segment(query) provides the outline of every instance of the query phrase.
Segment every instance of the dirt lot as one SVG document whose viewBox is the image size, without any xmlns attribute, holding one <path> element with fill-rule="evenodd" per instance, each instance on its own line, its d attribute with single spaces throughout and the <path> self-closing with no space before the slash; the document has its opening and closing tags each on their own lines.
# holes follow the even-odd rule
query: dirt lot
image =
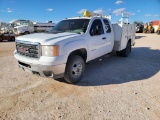
<svg viewBox="0 0 160 120">
<path fill-rule="evenodd" d="M 132 52 L 128 58 L 117 57 L 116 55 L 105 56 L 101 59 L 95 60 L 86 65 L 85 75 L 82 80 L 82 81 L 75 85 L 68 84 L 63 81 L 57 81 L 53 79 L 36 76 L 23 71 L 18 67 L 14 58 L 13 53 L 15 46 L 15 42 L 0 42 L 0 112 L 0 119 L 11 120 L 29 120 L 40 119 L 51 120 L 49 119 L 58 120 L 115 120 L 160 120 L 160 36 L 153 34 L 137 34 L 136 45 L 133 47 Z"/>
</svg>

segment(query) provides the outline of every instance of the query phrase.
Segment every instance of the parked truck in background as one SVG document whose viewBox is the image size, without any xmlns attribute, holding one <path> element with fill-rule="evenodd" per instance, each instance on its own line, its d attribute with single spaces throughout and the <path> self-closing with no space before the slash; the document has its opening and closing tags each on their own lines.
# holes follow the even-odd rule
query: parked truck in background
<svg viewBox="0 0 160 120">
<path fill-rule="evenodd" d="M 12 20 L 10 23 L 11 27 L 12 25 L 13 30 L 16 35 L 27 34 L 28 34 L 36 32 L 43 32 L 51 30 L 53 28 L 55 24 L 50 22 L 48 23 L 43 23 L 35 22 L 28 20 L 23 20 L 20 19 L 16 20 Z"/>
<path fill-rule="evenodd" d="M 14 56 L 16 59 L 19 67 L 26 71 L 27 71 L 33 74 L 37 74 L 41 76 L 51 77 L 56 79 L 63 77 L 69 83 L 75 83 L 81 80 L 83 76 L 85 68 L 85 63 L 104 55 L 109 53 L 113 51 L 117 51 L 117 54 L 124 57 L 127 57 L 131 51 L 131 47 L 135 42 L 135 24 L 123 24 L 123 21 L 121 21 L 121 24 L 111 24 L 111 21 L 107 17 L 103 16 L 87 16 L 87 14 L 84 14 L 84 17 L 78 17 L 68 18 L 61 21 L 57 24 L 55 26 L 50 32 L 46 33 L 36 33 L 28 35 L 17 37 L 16 42 L 16 49 L 14 52 Z"/>
<path fill-rule="evenodd" d="M 136 24 L 136 33 L 143 33 L 144 27 L 144 23 L 140 21 L 134 21 L 134 24 Z"/>
<path fill-rule="evenodd" d="M 12 30 L 9 26 L 10 25 L 4 22 L 0 22 L 0 42 L 4 40 L 13 41 L 15 41 L 15 35 Z"/>
<path fill-rule="evenodd" d="M 154 31 L 155 31 L 153 26 L 152 23 L 153 22 L 148 22 L 150 23 L 146 23 L 144 29 L 144 31 L 142 32 L 147 33 L 154 33 Z"/>
</svg>

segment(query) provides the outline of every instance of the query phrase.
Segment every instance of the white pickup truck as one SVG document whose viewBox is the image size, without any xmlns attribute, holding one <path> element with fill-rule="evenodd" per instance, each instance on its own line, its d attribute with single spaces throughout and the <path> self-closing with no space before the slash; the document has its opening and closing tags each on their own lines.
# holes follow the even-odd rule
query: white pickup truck
<svg viewBox="0 0 160 120">
<path fill-rule="evenodd" d="M 14 34 L 19 35 L 21 35 L 28 34 L 36 32 L 44 32 L 49 31 L 53 28 L 55 24 L 53 23 L 41 23 L 35 22 L 28 20 L 16 19 L 18 20 L 13 20 L 10 22 L 10 26 L 12 29 L 14 33 Z"/>
<path fill-rule="evenodd" d="M 61 21 L 57 24 L 55 26 L 50 32 L 46 33 L 38 33 L 17 37 L 16 42 L 16 49 L 14 53 L 14 57 L 15 57 L 20 68 L 21 68 L 25 71 L 28 71 L 33 74 L 37 74 L 41 76 L 56 78 L 60 78 L 64 77 L 65 80 L 69 83 L 75 83 L 81 80 L 85 69 L 85 63 L 86 63 L 94 59 L 109 53 L 113 51 L 117 51 L 117 54 L 122 56 L 127 57 L 131 51 L 131 47 L 135 42 L 135 24 L 123 24 L 122 26 L 117 24 L 111 24 L 110 20 L 104 17 L 92 16 L 94 17 L 80 17 L 68 18 Z"/>
</svg>

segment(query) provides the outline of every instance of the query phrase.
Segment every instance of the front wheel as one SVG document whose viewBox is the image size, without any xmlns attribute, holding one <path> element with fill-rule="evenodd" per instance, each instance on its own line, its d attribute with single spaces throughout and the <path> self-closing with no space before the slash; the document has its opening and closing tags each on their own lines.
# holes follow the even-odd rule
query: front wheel
<svg viewBox="0 0 160 120">
<path fill-rule="evenodd" d="M 65 71 L 64 78 L 68 83 L 76 83 L 81 80 L 84 73 L 85 67 L 84 59 L 80 56 L 76 55 L 72 55 L 74 56 L 70 56 L 68 59 L 68 60 Z"/>
</svg>

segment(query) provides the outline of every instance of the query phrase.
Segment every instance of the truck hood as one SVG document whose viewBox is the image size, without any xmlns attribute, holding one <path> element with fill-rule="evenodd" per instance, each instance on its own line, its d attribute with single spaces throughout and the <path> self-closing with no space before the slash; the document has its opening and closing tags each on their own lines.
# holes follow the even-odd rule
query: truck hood
<svg viewBox="0 0 160 120">
<path fill-rule="evenodd" d="M 31 42 L 37 42 L 41 44 L 42 45 L 53 45 L 53 44 L 58 42 L 64 40 L 71 38 L 73 38 L 77 36 L 80 36 L 81 34 L 72 33 L 66 32 L 62 33 L 58 33 L 56 34 L 50 33 L 37 33 L 21 36 L 16 38 L 16 40 Z"/>
</svg>

